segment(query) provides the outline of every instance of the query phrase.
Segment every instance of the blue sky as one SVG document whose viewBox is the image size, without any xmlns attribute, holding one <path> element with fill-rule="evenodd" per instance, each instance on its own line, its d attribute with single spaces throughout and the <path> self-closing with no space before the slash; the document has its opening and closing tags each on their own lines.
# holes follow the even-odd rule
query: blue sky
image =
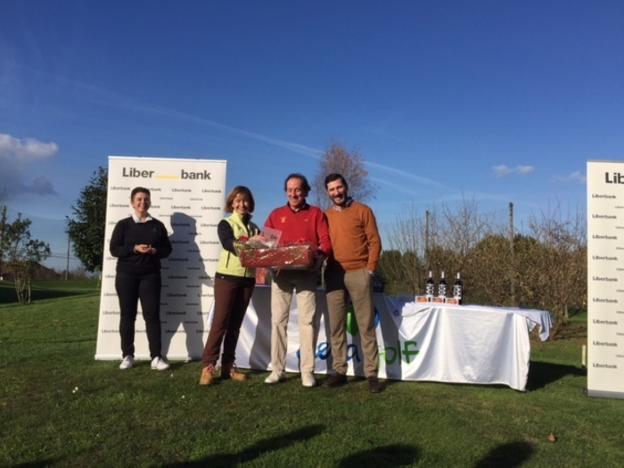
<svg viewBox="0 0 624 468">
<path fill-rule="evenodd" d="M 411 205 L 423 210 L 441 202 L 453 203 L 461 197 L 474 198 L 484 211 L 505 210 L 509 201 L 514 202 L 520 220 L 553 202 L 574 209 L 585 206 L 585 163 L 591 159 L 624 160 L 624 1 L 456 1 L 347 1 L 219 2 L 37 1 L 3 0 L 0 9 L 0 188 L 13 213 L 21 211 L 34 220 L 33 233 L 52 243 L 53 252 L 64 253 L 63 220 L 94 170 L 112 155 L 202 157 L 228 160 L 228 188 L 238 184 L 250 185 L 257 199 L 256 219 L 262 223 L 271 209 L 285 201 L 281 187 L 285 174 L 296 170 L 314 178 L 320 153 L 334 140 L 361 151 L 378 192 L 371 204 L 384 230 Z"/>
</svg>

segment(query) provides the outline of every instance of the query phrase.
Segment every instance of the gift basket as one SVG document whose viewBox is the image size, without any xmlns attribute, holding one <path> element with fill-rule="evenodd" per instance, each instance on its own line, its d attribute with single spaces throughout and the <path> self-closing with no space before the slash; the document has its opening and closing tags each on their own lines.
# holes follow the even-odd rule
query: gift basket
<svg viewBox="0 0 624 468">
<path fill-rule="evenodd" d="M 303 242 L 286 245 L 278 245 L 281 232 L 265 228 L 261 237 L 262 241 L 257 239 L 239 242 L 235 245 L 238 251 L 240 260 L 242 265 L 248 268 L 298 269 L 309 269 L 314 265 L 316 248 L 312 244 Z"/>
</svg>

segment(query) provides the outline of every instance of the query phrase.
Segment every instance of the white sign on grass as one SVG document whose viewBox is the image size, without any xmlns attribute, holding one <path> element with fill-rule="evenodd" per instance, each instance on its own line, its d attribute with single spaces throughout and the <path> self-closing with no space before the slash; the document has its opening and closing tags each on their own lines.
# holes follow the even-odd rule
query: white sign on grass
<svg viewBox="0 0 624 468">
<path fill-rule="evenodd" d="M 587 166 L 588 220 L 588 373 L 588 395 L 593 396 L 624 398 L 624 162 L 608 161 L 589 161 Z"/>
<path fill-rule="evenodd" d="M 216 227 L 222 218 L 225 198 L 226 161 L 195 159 L 176 159 L 109 156 L 107 209 L 101 296 L 96 355 L 96 359 L 121 359 L 119 328 L 119 305 L 114 283 L 117 259 L 110 255 L 109 244 L 113 229 L 118 221 L 131 215 L 130 194 L 134 187 L 141 186 L 150 189 L 152 205 L 149 211 L 152 216 L 164 223 L 168 231 L 173 249 L 171 255 L 162 261 L 162 276 L 161 311 L 163 355 L 173 359 L 198 359 L 201 355 L 209 327 L 208 319 L 213 303 L 212 279 L 217 265 L 220 248 Z M 135 354 L 136 359 L 149 359 L 149 350 L 140 305 L 136 323 Z"/>
</svg>

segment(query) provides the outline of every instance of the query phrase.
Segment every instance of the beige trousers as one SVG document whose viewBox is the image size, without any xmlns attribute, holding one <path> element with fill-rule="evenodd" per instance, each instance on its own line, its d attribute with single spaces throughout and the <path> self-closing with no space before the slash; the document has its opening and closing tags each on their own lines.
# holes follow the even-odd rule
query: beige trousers
<svg viewBox="0 0 624 468">
<path fill-rule="evenodd" d="M 280 270 L 272 283 L 271 298 L 272 332 L 271 337 L 271 363 L 273 371 L 283 372 L 286 364 L 287 340 L 287 328 L 293 291 L 296 291 L 300 350 L 300 372 L 314 372 L 315 348 L 315 337 L 314 320 L 316 312 L 316 290 L 318 273 L 314 271 L 292 270 Z"/>
<path fill-rule="evenodd" d="M 347 309 L 346 292 L 350 295 L 361 340 L 365 363 L 364 371 L 366 377 L 376 376 L 378 369 L 378 347 L 375 329 L 374 316 L 374 308 L 372 294 L 372 281 L 371 276 L 366 269 L 362 269 L 351 271 L 344 271 L 339 265 L 335 263 L 327 268 L 325 277 L 326 281 L 327 298 L 330 326 L 330 338 L 333 367 L 337 373 L 345 374 L 347 370 L 347 354 L 346 323 Z"/>
</svg>

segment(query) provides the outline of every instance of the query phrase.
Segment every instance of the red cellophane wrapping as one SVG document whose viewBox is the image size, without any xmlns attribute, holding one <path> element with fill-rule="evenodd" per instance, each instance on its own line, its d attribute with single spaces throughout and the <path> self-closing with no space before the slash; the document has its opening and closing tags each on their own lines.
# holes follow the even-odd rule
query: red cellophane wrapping
<svg viewBox="0 0 624 468">
<path fill-rule="evenodd" d="M 287 269 L 307 269 L 313 267 L 315 248 L 310 244 L 294 244 L 290 245 L 277 247 L 255 247 L 247 246 L 241 249 L 239 253 L 241 264 L 246 267 L 251 268 L 258 268 L 262 267 L 266 268 Z"/>
</svg>

